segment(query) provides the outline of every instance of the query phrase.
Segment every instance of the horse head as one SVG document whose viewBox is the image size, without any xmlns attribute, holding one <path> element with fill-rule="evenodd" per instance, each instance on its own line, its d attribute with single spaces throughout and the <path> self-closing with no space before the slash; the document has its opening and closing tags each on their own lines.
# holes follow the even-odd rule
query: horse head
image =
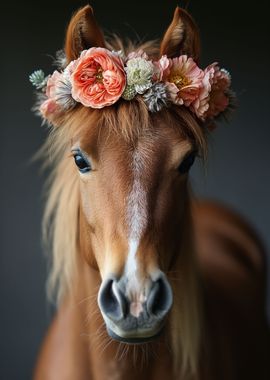
<svg viewBox="0 0 270 380">
<path fill-rule="evenodd" d="M 200 46 L 198 29 L 190 15 L 184 10 L 177 7 L 173 19 L 160 44 L 152 41 L 139 45 L 125 44 L 118 38 L 106 40 L 94 17 L 91 6 L 86 6 L 75 13 L 68 26 L 61 72 L 57 71 L 48 79 L 41 98 L 40 113 L 52 126 L 50 153 L 56 162 L 44 221 L 50 226 L 53 218 L 53 263 L 50 279 L 51 287 L 59 286 L 62 297 L 71 287 L 71 279 L 85 276 L 80 268 L 94 269 L 99 276 L 98 305 L 110 336 L 122 342 L 139 343 L 154 339 L 168 323 L 177 346 L 182 346 L 184 361 L 192 361 L 199 344 L 199 309 L 196 262 L 194 258 L 190 225 L 191 213 L 188 180 L 188 173 L 197 156 L 205 156 L 207 131 L 216 117 L 230 105 L 230 78 L 228 72 L 218 69 L 216 62 L 202 71 L 199 67 Z M 46 80 L 41 72 L 35 72 L 30 80 L 40 89 Z"/>
</svg>

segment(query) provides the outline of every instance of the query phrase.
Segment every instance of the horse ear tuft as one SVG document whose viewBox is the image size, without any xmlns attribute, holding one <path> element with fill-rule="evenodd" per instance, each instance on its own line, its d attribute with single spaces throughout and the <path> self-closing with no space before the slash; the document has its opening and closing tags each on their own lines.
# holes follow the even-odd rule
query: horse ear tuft
<svg viewBox="0 0 270 380">
<path fill-rule="evenodd" d="M 92 6 L 88 5 L 76 11 L 71 20 L 67 29 L 65 46 L 65 50 L 68 63 L 73 60 L 78 58 L 81 52 L 82 51 L 91 47 L 105 47 L 105 42 L 103 34 L 96 21 L 94 17 Z"/>
<path fill-rule="evenodd" d="M 170 58 L 178 57 L 180 55 L 185 54 L 194 59 L 198 64 L 200 53 L 200 42 L 199 31 L 197 26 L 195 22 L 188 12 L 181 8 L 176 7 L 173 19 L 166 32 L 161 43 L 160 50 L 160 55 L 166 55 Z"/>
</svg>

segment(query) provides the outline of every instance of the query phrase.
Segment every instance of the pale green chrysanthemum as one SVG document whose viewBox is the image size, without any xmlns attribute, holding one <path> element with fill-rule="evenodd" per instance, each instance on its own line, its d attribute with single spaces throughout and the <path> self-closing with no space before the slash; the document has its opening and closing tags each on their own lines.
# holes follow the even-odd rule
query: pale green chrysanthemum
<svg viewBox="0 0 270 380">
<path fill-rule="evenodd" d="M 35 89 L 42 90 L 46 87 L 49 76 L 45 77 L 43 70 L 35 70 L 30 76 L 29 74 L 29 79 L 33 86 L 37 88 Z"/>
<path fill-rule="evenodd" d="M 154 73 L 154 66 L 152 62 L 140 57 L 136 57 L 131 59 L 127 61 L 125 70 L 127 74 L 127 83 L 129 87 L 133 85 L 137 93 L 142 94 L 148 89 L 152 86 L 152 77 Z"/>
<path fill-rule="evenodd" d="M 133 85 L 127 85 L 123 93 L 122 94 L 122 98 L 126 100 L 131 100 L 135 97 L 137 92 L 136 93 L 135 86 Z"/>
</svg>

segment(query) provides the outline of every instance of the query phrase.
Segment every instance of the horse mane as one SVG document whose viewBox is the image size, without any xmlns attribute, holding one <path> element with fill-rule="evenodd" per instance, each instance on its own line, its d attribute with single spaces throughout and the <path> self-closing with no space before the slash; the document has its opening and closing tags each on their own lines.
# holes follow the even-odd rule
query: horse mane
<svg viewBox="0 0 270 380">
<path fill-rule="evenodd" d="M 48 280 L 48 293 L 50 298 L 56 298 L 59 304 L 68 295 L 72 293 L 74 281 L 78 272 L 79 254 L 79 220 L 80 202 L 79 179 L 74 163 L 70 156 L 71 141 L 86 133 L 91 133 L 91 128 L 97 128 L 100 124 L 104 133 L 117 132 L 130 141 L 135 140 L 144 131 L 150 128 L 154 128 L 154 124 L 162 120 L 173 128 L 179 128 L 179 132 L 188 137 L 204 155 L 206 151 L 206 139 L 205 132 L 186 107 L 172 106 L 155 114 L 151 114 L 140 97 L 129 102 L 121 101 L 113 106 L 105 108 L 101 111 L 79 106 L 69 112 L 57 122 L 57 126 L 52 128 L 43 149 L 43 157 L 45 164 L 51 166 L 51 172 L 47 186 L 47 199 L 43 221 L 43 235 L 46 249 L 49 253 L 50 269 Z M 192 273 L 194 265 L 192 257 L 188 266 L 191 270 L 183 274 L 188 282 L 181 293 L 179 282 L 172 284 L 175 293 L 175 305 L 170 318 L 173 352 L 175 357 L 176 367 L 181 360 L 184 367 L 196 368 L 199 336 L 199 313 L 196 292 L 196 280 Z M 129 42 L 125 44 L 118 38 L 114 37 L 108 44 L 109 49 L 122 50 L 127 54 L 131 51 L 142 49 L 153 57 L 158 55 L 158 46 L 156 42 L 147 42 L 137 46 Z"/>
</svg>

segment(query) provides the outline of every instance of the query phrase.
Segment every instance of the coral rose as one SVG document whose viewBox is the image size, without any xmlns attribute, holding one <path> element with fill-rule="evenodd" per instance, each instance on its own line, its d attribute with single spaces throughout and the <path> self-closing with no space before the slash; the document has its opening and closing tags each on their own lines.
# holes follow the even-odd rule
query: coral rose
<svg viewBox="0 0 270 380">
<path fill-rule="evenodd" d="M 125 88 L 126 82 L 126 77 L 123 63 L 119 55 L 115 54 L 104 48 L 92 48 L 82 52 L 80 57 L 76 62 L 74 71 L 71 75 L 72 93 L 72 97 L 77 101 L 88 107 L 96 108 L 100 109 L 100 108 L 114 104 L 121 96 Z"/>
</svg>

